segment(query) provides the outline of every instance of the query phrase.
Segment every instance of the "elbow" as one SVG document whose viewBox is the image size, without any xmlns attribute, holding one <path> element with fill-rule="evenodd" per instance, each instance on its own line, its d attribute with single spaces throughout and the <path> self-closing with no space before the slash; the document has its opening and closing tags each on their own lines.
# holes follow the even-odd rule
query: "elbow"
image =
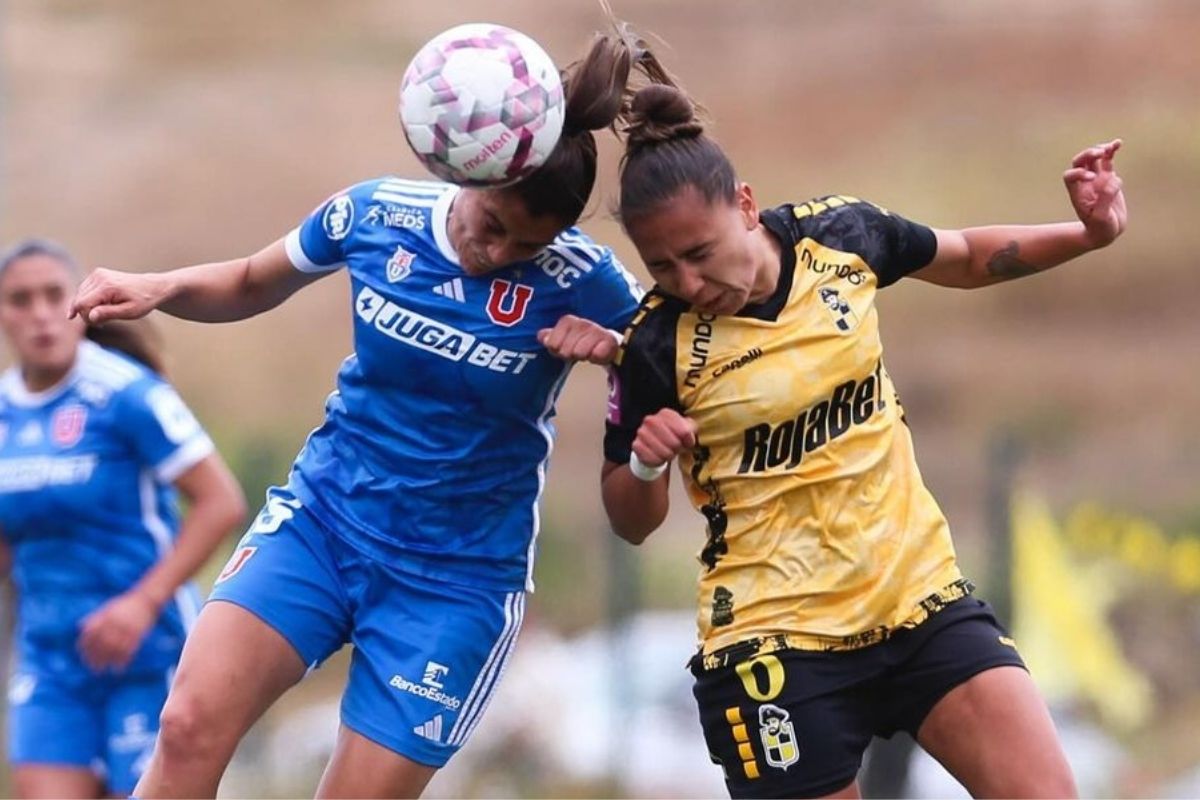
<svg viewBox="0 0 1200 800">
<path fill-rule="evenodd" d="M 634 528 L 629 526 L 619 525 L 613 522 L 612 527 L 613 533 L 626 542 L 635 546 L 639 546 L 644 543 L 654 529 L 638 528 Z"/>
<path fill-rule="evenodd" d="M 249 510 L 248 504 L 244 495 L 239 489 L 228 502 L 226 510 L 227 516 L 227 523 L 225 527 L 226 532 L 231 532 L 241 528 L 245 523 Z"/>
<path fill-rule="evenodd" d="M 245 496 L 240 487 L 236 483 L 231 481 L 229 486 L 211 498 L 211 518 L 213 522 L 212 528 L 219 533 L 219 538 L 223 538 L 244 525 L 249 509 Z"/>
</svg>

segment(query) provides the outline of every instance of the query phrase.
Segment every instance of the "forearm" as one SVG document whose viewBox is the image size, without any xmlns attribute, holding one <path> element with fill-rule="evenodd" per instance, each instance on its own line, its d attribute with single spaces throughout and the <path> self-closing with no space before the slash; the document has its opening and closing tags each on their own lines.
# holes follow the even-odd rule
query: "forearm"
<svg viewBox="0 0 1200 800">
<path fill-rule="evenodd" d="M 194 576 L 231 532 L 245 520 L 245 502 L 216 497 L 212 501 L 194 503 L 181 527 L 173 548 L 139 579 L 134 589 L 143 593 L 160 608 L 168 603 L 179 587 Z"/>
<path fill-rule="evenodd" d="M 619 465 L 607 461 L 602 474 L 602 496 L 605 508 L 614 532 L 623 539 L 635 545 L 640 544 L 661 525 L 666 516 L 669 506 L 668 490 L 669 486 L 669 470 L 653 481 L 644 481 L 634 476 L 627 464 Z"/>
<path fill-rule="evenodd" d="M 296 281 L 278 280 L 265 281 L 255 277 L 271 271 L 258 269 L 255 260 L 260 254 L 230 261 L 193 266 L 162 273 L 164 299 L 158 306 L 160 310 L 177 317 L 200 322 L 224 322 L 245 319 L 277 306 L 294 291 L 303 274 L 296 272 Z"/>
<path fill-rule="evenodd" d="M 1083 223 L 1073 222 L 1035 225 L 989 226 L 963 229 L 961 233 L 967 245 L 968 259 L 966 288 L 981 287 L 1030 275 L 1050 269 L 1094 249 Z"/>
</svg>

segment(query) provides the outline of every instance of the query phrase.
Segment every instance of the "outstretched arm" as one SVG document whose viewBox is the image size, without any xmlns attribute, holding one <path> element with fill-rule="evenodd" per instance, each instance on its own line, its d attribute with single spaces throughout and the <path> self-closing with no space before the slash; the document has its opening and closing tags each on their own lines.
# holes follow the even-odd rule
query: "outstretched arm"
<svg viewBox="0 0 1200 800">
<path fill-rule="evenodd" d="M 71 308 L 71 316 L 80 315 L 89 323 L 99 324 L 112 319 L 130 319 L 143 317 L 155 308 L 184 319 L 206 322 L 223 322 L 244 319 L 275 307 L 301 288 L 328 273 L 322 272 L 303 272 L 292 266 L 282 238 L 257 253 L 245 258 L 181 268 L 162 273 L 130 273 L 104 269 L 94 270 L 81 284 Z"/>
<path fill-rule="evenodd" d="M 940 285 L 958 288 L 977 288 L 1041 272 L 1113 242 L 1126 229 L 1127 212 L 1121 181 L 1113 165 L 1114 155 L 1123 143 L 1115 141 L 1085 149 L 1077 155 L 1063 177 L 1070 199 L 1078 218 L 1076 222 L 1036 225 L 1005 225 L 969 228 L 960 230 L 936 230 L 937 254 L 928 265 L 912 273 L 913 277 Z"/>
</svg>

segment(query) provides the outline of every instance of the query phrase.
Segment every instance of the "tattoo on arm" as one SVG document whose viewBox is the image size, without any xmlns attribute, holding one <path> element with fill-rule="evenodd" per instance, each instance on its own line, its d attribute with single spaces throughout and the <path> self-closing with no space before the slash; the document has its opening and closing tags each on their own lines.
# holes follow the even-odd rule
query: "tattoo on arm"
<svg viewBox="0 0 1200 800">
<path fill-rule="evenodd" d="M 987 263 L 987 269 L 989 274 L 998 281 L 1004 281 L 1031 275 L 1039 271 L 1037 268 L 1021 260 L 1018 255 L 1019 249 L 1016 241 L 1010 241 L 1006 247 L 995 252 L 989 259 Z"/>
</svg>

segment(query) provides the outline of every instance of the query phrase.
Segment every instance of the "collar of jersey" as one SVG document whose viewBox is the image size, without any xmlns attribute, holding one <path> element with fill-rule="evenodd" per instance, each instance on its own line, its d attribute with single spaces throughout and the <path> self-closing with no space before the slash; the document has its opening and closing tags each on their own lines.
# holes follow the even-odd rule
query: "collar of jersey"
<svg viewBox="0 0 1200 800">
<path fill-rule="evenodd" d="M 82 340 L 78 347 L 74 364 L 62 379 L 52 386 L 40 391 L 35 392 L 28 389 L 21 376 L 19 365 L 15 365 L 5 372 L 0 381 L 0 390 L 8 401 L 17 406 L 24 407 L 38 407 L 46 405 L 59 397 L 73 385 L 78 374 L 81 360 L 85 357 L 87 348 L 98 346 L 88 340 Z"/>
<path fill-rule="evenodd" d="M 458 256 L 451 244 L 448 232 L 448 224 L 450 208 L 459 191 L 459 187 L 451 184 L 448 189 L 435 200 L 431 215 L 432 231 L 436 245 L 443 256 L 454 265 L 461 266 Z"/>
<path fill-rule="evenodd" d="M 767 209 L 760 214 L 760 220 L 781 245 L 781 269 L 776 288 L 770 297 L 759 303 L 745 305 L 736 315 L 770 322 L 775 321 L 787 303 L 793 284 L 796 262 L 796 253 L 786 223 L 781 220 L 779 209 Z"/>
</svg>

